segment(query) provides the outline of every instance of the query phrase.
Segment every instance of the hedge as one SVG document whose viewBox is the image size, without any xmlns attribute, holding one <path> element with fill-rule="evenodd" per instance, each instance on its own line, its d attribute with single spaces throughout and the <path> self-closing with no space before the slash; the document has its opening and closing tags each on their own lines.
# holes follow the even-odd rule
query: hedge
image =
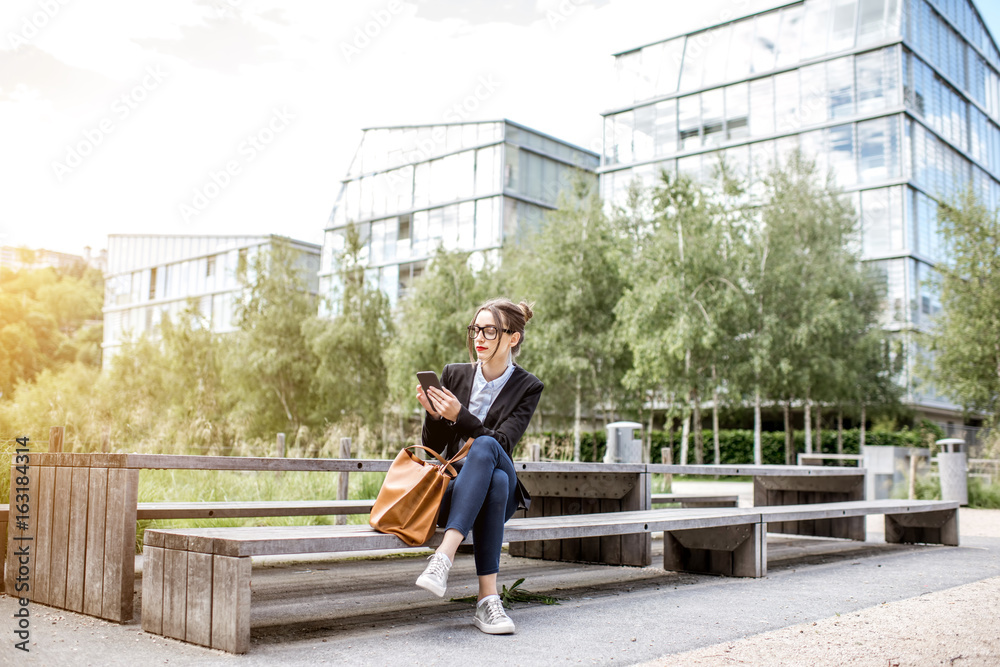
<svg viewBox="0 0 1000 667">
<path fill-rule="evenodd" d="M 557 460 L 571 460 L 573 450 L 573 433 L 547 431 L 540 433 L 533 433 L 523 439 L 517 456 L 527 458 L 529 443 L 536 442 L 542 445 L 542 457 Z M 753 430 L 720 430 L 720 463 L 725 464 L 744 464 L 753 462 Z M 866 431 L 866 444 L 911 447 L 927 446 L 926 441 L 919 431 L 870 431 Z M 784 431 L 761 433 L 763 460 L 764 464 L 784 464 Z M 606 431 L 581 432 L 581 461 L 593 461 L 595 444 L 597 448 L 597 460 L 602 461 L 606 448 Z M 661 447 L 670 446 L 670 433 L 665 431 L 652 431 L 651 454 L 653 463 L 660 463 Z M 852 429 L 843 431 L 843 454 L 855 454 L 859 453 L 859 430 Z M 821 452 L 831 453 L 836 452 L 836 430 L 823 430 Z M 713 463 L 713 436 L 711 430 L 703 430 L 705 463 Z M 673 435 L 673 463 L 680 463 L 680 436 L 676 431 Z M 803 431 L 794 431 L 794 439 L 797 452 L 805 452 Z M 694 437 L 689 440 L 689 464 L 694 462 Z"/>
</svg>

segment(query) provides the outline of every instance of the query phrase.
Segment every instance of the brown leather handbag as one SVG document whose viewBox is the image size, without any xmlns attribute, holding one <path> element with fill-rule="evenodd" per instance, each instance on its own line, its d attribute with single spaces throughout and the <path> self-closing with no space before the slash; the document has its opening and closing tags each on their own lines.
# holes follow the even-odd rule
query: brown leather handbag
<svg viewBox="0 0 1000 667">
<path fill-rule="evenodd" d="M 436 452 L 422 445 L 414 445 L 402 449 L 389 468 L 370 515 L 369 524 L 377 531 L 396 535 L 409 546 L 419 546 L 427 542 L 434 534 L 441 503 L 448 484 L 458 474 L 452 464 L 464 458 L 468 453 L 473 441 L 470 437 L 464 447 L 450 460 L 446 461 Z M 415 449 L 422 449 L 433 455 L 440 465 L 417 458 Z"/>
</svg>

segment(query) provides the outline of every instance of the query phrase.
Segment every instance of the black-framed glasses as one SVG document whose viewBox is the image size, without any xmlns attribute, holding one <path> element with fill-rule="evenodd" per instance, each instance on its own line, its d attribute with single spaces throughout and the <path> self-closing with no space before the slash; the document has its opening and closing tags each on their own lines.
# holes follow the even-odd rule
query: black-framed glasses
<svg viewBox="0 0 1000 667">
<path fill-rule="evenodd" d="M 486 340 L 495 340 L 499 332 L 498 326 L 490 325 L 480 327 L 475 325 L 471 325 L 467 327 L 469 339 L 477 339 L 479 332 L 482 332 Z M 504 333 L 512 334 L 513 330 L 504 329 Z"/>
</svg>

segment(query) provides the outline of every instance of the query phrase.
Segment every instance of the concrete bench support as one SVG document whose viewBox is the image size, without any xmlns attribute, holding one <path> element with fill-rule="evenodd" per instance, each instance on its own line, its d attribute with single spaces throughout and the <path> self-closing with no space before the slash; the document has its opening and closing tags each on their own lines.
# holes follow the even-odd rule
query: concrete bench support
<svg viewBox="0 0 1000 667">
<path fill-rule="evenodd" d="M 766 575 L 766 532 L 762 523 L 664 532 L 664 570 L 694 572 L 739 577 L 762 577 Z"/>
<path fill-rule="evenodd" d="M 959 542 L 958 521 L 958 510 L 941 510 L 941 511 L 885 515 L 885 540 L 890 543 L 914 543 L 941 544 L 949 546 L 958 546 Z"/>
<path fill-rule="evenodd" d="M 830 476 L 755 476 L 754 481 L 754 507 L 828 503 L 864 500 L 864 473 Z M 841 538 L 864 541 L 866 536 L 864 516 L 853 516 L 845 518 L 808 519 L 797 521 L 771 522 L 768 526 L 769 531 L 779 533 Z"/>
</svg>

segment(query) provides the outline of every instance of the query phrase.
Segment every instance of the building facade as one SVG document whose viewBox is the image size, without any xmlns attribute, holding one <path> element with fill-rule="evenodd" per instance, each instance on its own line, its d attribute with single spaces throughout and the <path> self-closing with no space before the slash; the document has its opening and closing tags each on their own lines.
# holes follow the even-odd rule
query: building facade
<svg viewBox="0 0 1000 667">
<path fill-rule="evenodd" d="M 243 291 L 239 276 L 258 252 L 265 251 L 277 240 L 286 242 L 299 252 L 299 264 L 310 291 L 316 294 L 320 246 L 273 235 L 245 236 L 108 235 L 108 267 L 105 278 L 103 361 L 105 366 L 124 341 L 145 334 L 154 336 L 163 316 L 175 317 L 193 303 L 214 332 L 226 333 L 235 330 L 235 307 Z"/>
<path fill-rule="evenodd" d="M 361 254 L 370 284 L 379 286 L 394 304 L 403 290 L 420 274 L 437 249 L 472 251 L 473 262 L 495 261 L 501 244 L 540 224 L 544 212 L 555 208 L 559 192 L 578 174 L 595 181 L 599 155 L 507 120 L 495 121 L 366 129 L 337 199 L 325 232 L 320 275 L 320 293 L 335 303 L 338 290 L 337 265 L 344 248 L 348 225 L 356 224 L 364 247 Z"/>
<path fill-rule="evenodd" d="M 1000 204 L 1000 51 L 970 0 L 807 0 L 759 7 L 749 15 L 616 55 L 619 88 L 614 109 L 604 114 L 604 149 L 600 171 L 602 197 L 621 203 L 633 178 L 650 185 L 660 170 L 707 178 L 721 156 L 752 182 L 760 180 L 770 165 L 799 149 L 832 175 L 852 200 L 861 220 L 863 259 L 875 264 L 885 276 L 887 290 L 886 327 L 902 334 L 925 327 L 939 308 L 938 298 L 924 282 L 935 262 L 943 258 L 936 227 L 937 205 L 971 184 L 982 201 L 994 211 Z M 920 391 L 913 385 L 911 352 L 907 401 L 920 415 L 936 419 L 954 417 L 956 408 L 930 390 Z"/>
</svg>

